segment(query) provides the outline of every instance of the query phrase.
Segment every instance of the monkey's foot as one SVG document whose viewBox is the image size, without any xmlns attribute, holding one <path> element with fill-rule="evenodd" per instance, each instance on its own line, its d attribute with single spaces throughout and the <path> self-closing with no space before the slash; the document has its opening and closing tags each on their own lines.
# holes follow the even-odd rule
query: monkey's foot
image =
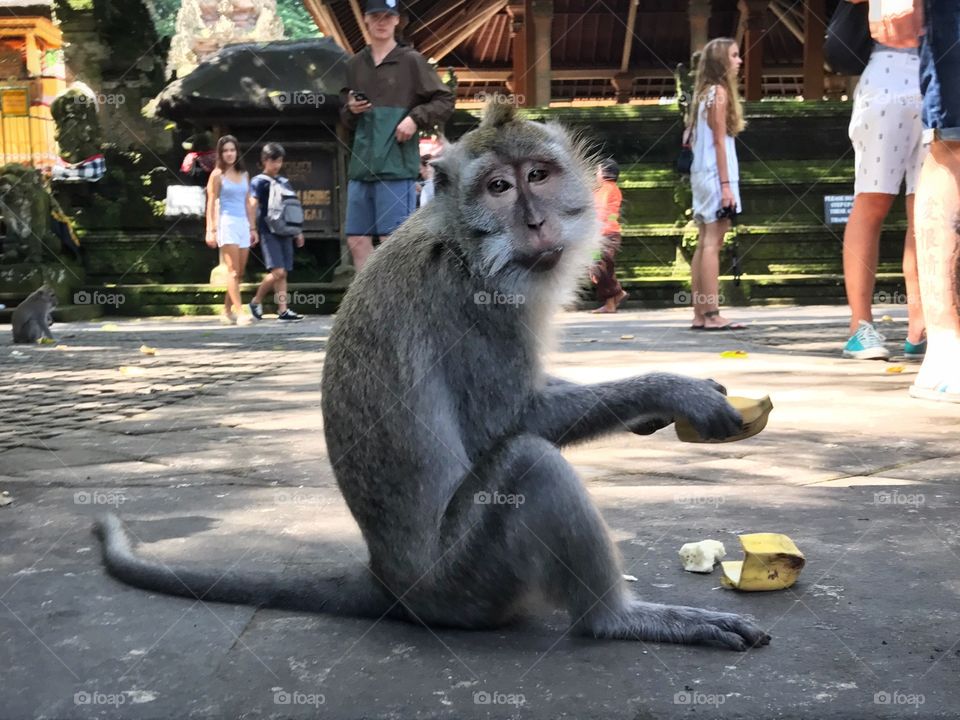
<svg viewBox="0 0 960 720">
<path fill-rule="evenodd" d="M 710 611 L 692 607 L 660 605 L 633 600 L 624 611 L 616 612 L 605 612 L 601 617 L 592 619 L 590 629 L 594 637 L 688 644 L 704 644 L 739 651 L 767 645 L 771 639 L 770 635 L 752 621 L 740 615 Z"/>
</svg>

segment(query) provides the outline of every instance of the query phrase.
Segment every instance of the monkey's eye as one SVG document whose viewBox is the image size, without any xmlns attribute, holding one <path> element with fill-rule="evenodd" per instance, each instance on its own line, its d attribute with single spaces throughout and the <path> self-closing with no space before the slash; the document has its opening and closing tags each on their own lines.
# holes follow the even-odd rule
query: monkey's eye
<svg viewBox="0 0 960 720">
<path fill-rule="evenodd" d="M 513 187 L 510 183 L 500 177 L 489 182 L 487 188 L 493 194 L 498 195 L 504 193 Z"/>
<path fill-rule="evenodd" d="M 542 168 L 536 168 L 531 170 L 528 176 L 528 182 L 541 182 L 547 178 L 549 174 L 547 170 Z"/>
</svg>

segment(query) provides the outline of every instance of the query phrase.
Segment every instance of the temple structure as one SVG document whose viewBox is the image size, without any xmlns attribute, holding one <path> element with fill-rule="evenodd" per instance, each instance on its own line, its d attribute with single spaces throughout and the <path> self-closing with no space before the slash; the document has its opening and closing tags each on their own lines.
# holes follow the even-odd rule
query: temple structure
<svg viewBox="0 0 960 720">
<path fill-rule="evenodd" d="M 458 78 L 458 99 L 461 105 L 494 93 L 512 94 L 522 106 L 587 102 L 630 103 L 674 95 L 674 70 L 712 37 L 729 36 L 738 39 L 744 59 L 744 97 L 750 101 L 779 95 L 817 99 L 846 92 L 846 80 L 833 75 L 824 67 L 823 42 L 827 21 L 839 0 L 648 0 L 448 0 L 413 0 L 402 5 L 405 37 L 443 71 L 452 66 Z M 367 40 L 362 18 L 362 0 L 302 0 L 321 30 L 350 53 L 361 50 Z"/>
<path fill-rule="evenodd" d="M 29 164 L 38 167 L 52 167 L 58 156 L 50 105 L 53 100 L 65 87 L 61 31 L 51 20 L 50 2 L 36 2 L 0 0 L 0 165 L 11 163 Z"/>
</svg>

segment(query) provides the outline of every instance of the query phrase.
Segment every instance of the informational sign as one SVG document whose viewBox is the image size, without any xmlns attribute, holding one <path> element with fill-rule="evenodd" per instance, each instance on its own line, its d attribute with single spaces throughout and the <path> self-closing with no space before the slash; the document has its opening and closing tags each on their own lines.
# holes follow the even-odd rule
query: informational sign
<svg viewBox="0 0 960 720">
<path fill-rule="evenodd" d="M 336 235 L 339 229 L 339 213 L 337 208 L 334 178 L 335 174 L 336 156 L 335 150 L 326 148 L 300 147 L 289 150 L 281 172 L 288 178 L 296 191 L 304 210 L 304 232 L 325 235 Z"/>
<path fill-rule="evenodd" d="M 824 198 L 824 212 L 826 224 L 846 224 L 853 207 L 854 195 L 826 195 Z"/>
<path fill-rule="evenodd" d="M 27 88 L 2 88 L 0 91 L 0 114 L 7 117 L 24 117 L 29 115 L 29 100 Z"/>
</svg>

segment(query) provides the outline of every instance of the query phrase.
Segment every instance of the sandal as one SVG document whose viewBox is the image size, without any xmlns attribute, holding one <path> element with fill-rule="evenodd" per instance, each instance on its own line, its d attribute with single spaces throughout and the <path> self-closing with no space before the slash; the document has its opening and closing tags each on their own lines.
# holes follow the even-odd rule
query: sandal
<svg viewBox="0 0 960 720">
<path fill-rule="evenodd" d="M 731 321 L 724 325 L 715 327 L 708 327 L 704 326 L 703 330 L 708 332 L 731 331 L 742 330 L 747 329 L 745 325 Z M 719 316 L 720 311 L 718 310 L 704 312 L 704 317 L 707 319 L 713 318 Z"/>
</svg>

